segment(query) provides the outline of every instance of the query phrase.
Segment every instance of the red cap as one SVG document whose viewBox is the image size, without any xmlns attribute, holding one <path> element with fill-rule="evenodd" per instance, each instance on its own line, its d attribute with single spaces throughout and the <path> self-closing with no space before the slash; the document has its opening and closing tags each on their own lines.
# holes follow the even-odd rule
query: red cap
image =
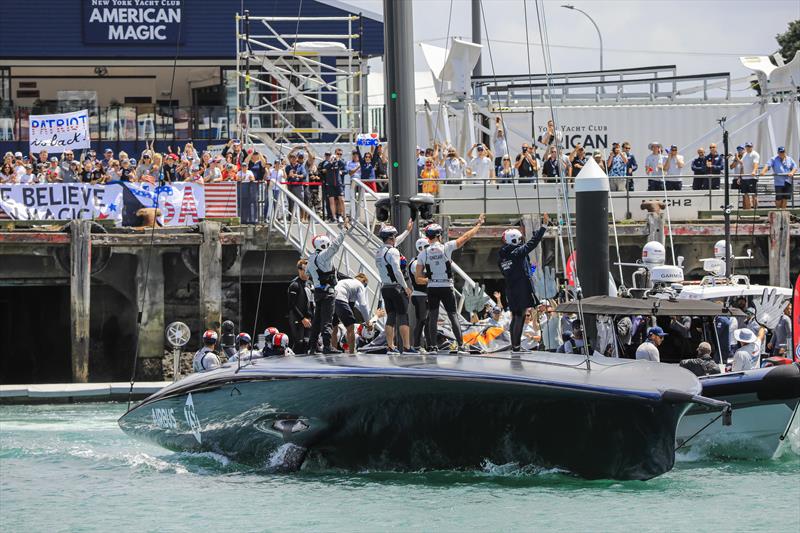
<svg viewBox="0 0 800 533">
<path fill-rule="evenodd" d="M 179 158 L 177 154 L 172 153 L 168 155 L 168 157 L 176 161 L 180 159 Z"/>
</svg>

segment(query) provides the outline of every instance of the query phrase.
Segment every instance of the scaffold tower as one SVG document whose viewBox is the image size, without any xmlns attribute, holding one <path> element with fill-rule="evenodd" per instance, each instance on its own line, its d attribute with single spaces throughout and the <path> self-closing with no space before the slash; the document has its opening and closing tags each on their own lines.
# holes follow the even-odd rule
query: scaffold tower
<svg viewBox="0 0 800 533">
<path fill-rule="evenodd" d="M 247 11 L 237 15 L 237 94 L 236 131 L 245 144 L 263 143 L 276 154 L 282 152 L 281 146 L 288 144 L 320 142 L 332 143 L 343 142 L 354 143 L 358 134 L 365 128 L 367 102 L 366 93 L 367 63 L 361 49 L 363 38 L 363 22 L 360 14 L 322 17 L 310 16 L 284 17 L 254 16 Z M 319 33 L 320 22 L 329 33 Z"/>
</svg>

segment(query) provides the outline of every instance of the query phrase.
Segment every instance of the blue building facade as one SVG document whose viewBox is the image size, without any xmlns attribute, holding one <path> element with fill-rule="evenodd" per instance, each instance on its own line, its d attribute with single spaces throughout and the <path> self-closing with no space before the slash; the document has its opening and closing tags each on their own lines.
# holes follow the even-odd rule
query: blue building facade
<svg viewBox="0 0 800 533">
<path fill-rule="evenodd" d="M 0 34 L 0 150 L 27 150 L 27 117 L 31 114 L 57 113 L 86 107 L 93 111 L 92 136 L 99 146 L 111 142 L 121 149 L 134 142 L 130 149 L 140 148 L 146 138 L 161 143 L 191 140 L 199 145 L 226 137 L 235 112 L 236 14 L 244 8 L 253 16 L 288 17 L 339 17 L 362 14 L 349 28 L 358 36 L 353 47 L 365 58 L 383 54 L 383 26 L 380 14 L 359 13 L 359 9 L 339 0 L 120 0 L 36 0 L 32 1 L 0 1 L 0 19 L 4 27 Z M 293 34 L 345 34 L 348 27 L 346 22 L 306 20 L 270 23 L 291 44 Z M 256 20 L 250 24 L 251 34 L 266 33 L 266 28 Z"/>
</svg>

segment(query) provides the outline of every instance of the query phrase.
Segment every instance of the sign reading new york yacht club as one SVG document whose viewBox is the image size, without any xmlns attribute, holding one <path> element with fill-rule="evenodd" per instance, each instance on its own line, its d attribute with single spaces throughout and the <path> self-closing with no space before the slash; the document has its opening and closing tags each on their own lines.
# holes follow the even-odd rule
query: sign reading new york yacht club
<svg viewBox="0 0 800 533">
<path fill-rule="evenodd" d="M 90 148 L 89 117 L 87 109 L 75 112 L 47 115 L 31 115 L 29 122 L 29 150 L 35 154 L 42 150 L 46 150 L 50 153 L 58 153 L 75 149 Z"/>
<path fill-rule="evenodd" d="M 162 45 L 175 44 L 183 41 L 180 30 L 184 0 L 83 0 L 83 41 L 87 44 L 114 44 L 118 42 Z"/>
</svg>

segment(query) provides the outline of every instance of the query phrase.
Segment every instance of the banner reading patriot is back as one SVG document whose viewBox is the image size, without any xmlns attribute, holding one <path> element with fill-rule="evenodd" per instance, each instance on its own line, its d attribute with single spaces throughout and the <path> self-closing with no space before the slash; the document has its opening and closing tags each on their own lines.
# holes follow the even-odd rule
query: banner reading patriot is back
<svg viewBox="0 0 800 533">
<path fill-rule="evenodd" d="M 36 153 L 44 149 L 51 153 L 59 153 L 68 150 L 90 148 L 89 115 L 87 109 L 75 112 L 47 115 L 31 115 L 29 123 L 29 147 L 31 152 Z"/>
</svg>

